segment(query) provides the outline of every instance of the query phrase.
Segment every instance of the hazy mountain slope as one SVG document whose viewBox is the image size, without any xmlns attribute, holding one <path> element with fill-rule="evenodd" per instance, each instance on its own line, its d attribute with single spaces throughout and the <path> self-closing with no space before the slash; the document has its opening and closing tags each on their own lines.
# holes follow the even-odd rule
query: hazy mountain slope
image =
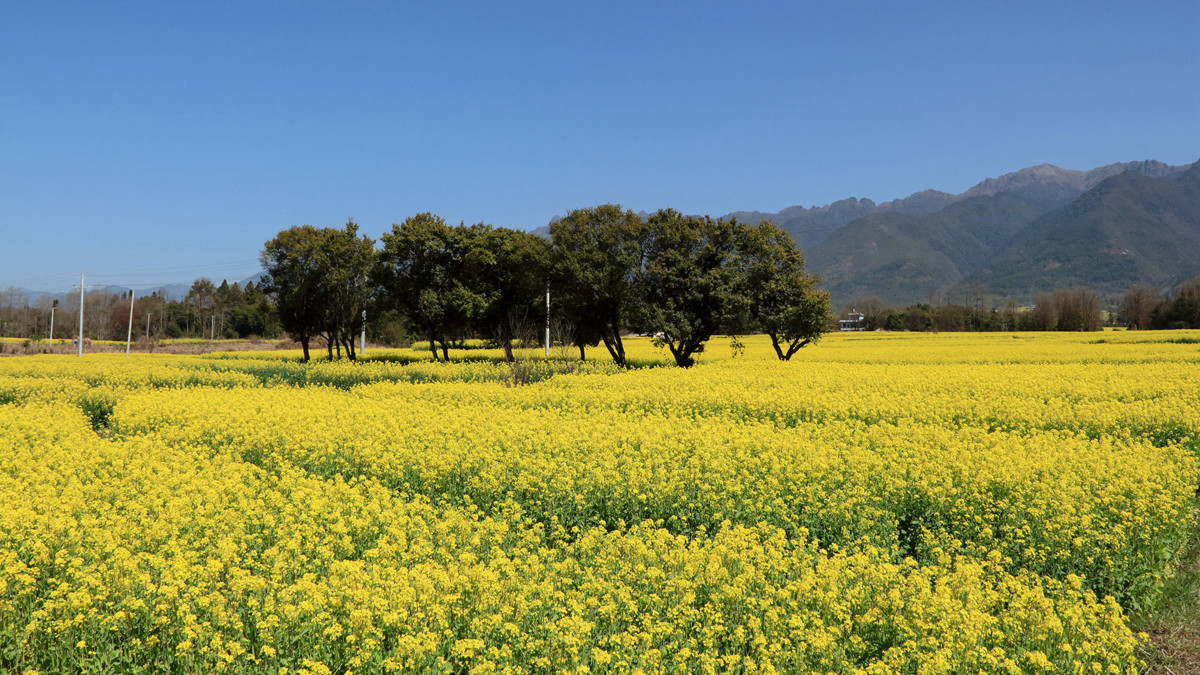
<svg viewBox="0 0 1200 675">
<path fill-rule="evenodd" d="M 1105 179 L 1072 203 L 1043 215 L 1021 232 L 970 280 L 987 285 L 991 292 L 1018 295 L 1061 287 L 1085 286 L 1103 293 L 1116 294 L 1139 282 L 1165 289 L 1200 271 L 1200 162 L 1172 178 L 1156 178 L 1131 171 Z"/>
<path fill-rule="evenodd" d="M 886 302 L 899 304 L 918 301 L 958 283 L 990 260 L 991 256 L 1015 234 L 1047 210 L 1045 206 L 1011 193 L 975 197 L 957 202 L 936 213 L 924 215 L 877 214 L 857 220 L 836 231 L 808 254 L 809 267 L 824 278 L 836 305 L 857 297 L 877 296 Z"/>
<path fill-rule="evenodd" d="M 1133 162 L 1115 163 L 1087 171 L 1067 170 L 1048 164 L 1027 168 L 995 178 L 987 178 L 961 194 L 956 195 L 929 189 L 903 198 L 877 204 L 870 199 L 847 198 L 824 206 L 803 207 L 793 206 L 777 212 L 741 211 L 726 214 L 726 218 L 736 217 L 740 221 L 757 223 L 765 218 L 789 232 L 801 247 L 807 249 L 817 245 L 838 228 L 859 218 L 878 213 L 892 213 L 923 215 L 935 213 L 958 201 L 974 197 L 1016 192 L 1031 203 L 1044 205 L 1047 210 L 1063 204 L 1093 187 L 1105 178 L 1131 170 L 1161 178 L 1187 169 L 1152 160 Z"/>
<path fill-rule="evenodd" d="M 925 190 L 905 198 L 877 204 L 870 199 L 847 198 L 824 206 L 807 208 L 799 206 L 793 206 L 776 213 L 753 211 L 736 212 L 725 215 L 724 218 L 735 218 L 742 222 L 757 223 L 764 219 L 773 222 L 789 233 L 802 249 L 806 249 L 818 245 L 832 232 L 856 219 L 878 213 L 917 214 L 933 213 L 958 200 L 957 196 L 934 190 Z"/>
<path fill-rule="evenodd" d="M 959 283 L 984 283 L 993 294 L 1027 297 L 1031 290 L 1047 290 L 1026 272 L 1017 258 L 996 263 L 992 258 L 1040 217 L 1065 207 L 1115 175 L 1137 176 L 1153 182 L 1181 176 L 1188 167 L 1174 167 L 1153 160 L 1113 164 L 1088 171 L 1070 171 L 1046 164 L 982 181 L 936 213 L 898 217 L 876 213 L 856 220 L 829 233 L 820 242 L 806 250 L 811 269 L 824 277 L 836 305 L 858 297 L 876 296 L 890 304 L 905 304 L 935 297 L 937 291 L 953 293 Z M 1063 256 L 1080 256 L 1079 250 Z"/>
<path fill-rule="evenodd" d="M 953 245 L 948 242 L 939 250 L 930 245 L 930 233 L 920 226 L 913 216 L 882 214 L 860 219 L 841 228 L 808 256 L 809 268 L 824 279 L 823 287 L 830 291 L 835 307 L 855 297 L 876 296 L 889 303 L 918 298 L 929 292 L 960 281 L 963 277 L 958 261 L 977 252 L 979 244 L 970 238 L 956 237 Z"/>
<path fill-rule="evenodd" d="M 789 233 L 802 249 L 807 249 L 818 244 L 831 232 L 852 221 L 875 212 L 878 206 L 870 199 L 859 199 L 852 197 L 823 206 L 807 208 L 799 206 L 789 207 L 777 213 L 752 212 L 738 212 L 727 214 L 725 218 L 735 218 L 742 222 L 757 223 L 764 219 L 773 222 Z"/>
</svg>

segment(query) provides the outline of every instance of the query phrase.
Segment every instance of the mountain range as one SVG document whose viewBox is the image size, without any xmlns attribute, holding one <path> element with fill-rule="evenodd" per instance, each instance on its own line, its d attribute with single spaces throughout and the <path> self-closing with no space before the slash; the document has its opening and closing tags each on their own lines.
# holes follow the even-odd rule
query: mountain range
<svg viewBox="0 0 1200 675">
<path fill-rule="evenodd" d="M 836 308 L 860 298 L 876 297 L 890 305 L 953 299 L 962 293 L 1029 300 L 1037 293 L 1061 288 L 1088 287 L 1113 301 L 1134 284 L 1145 283 L 1166 292 L 1200 271 L 1200 163 L 1177 167 L 1151 160 L 1111 164 L 1087 171 L 1066 170 L 1046 163 L 985 180 L 958 195 L 928 189 L 902 199 L 879 203 L 854 197 L 818 207 L 791 207 L 775 213 L 748 211 L 726 214 L 745 222 L 771 221 L 787 231 L 805 252 L 809 269 L 823 278 Z"/>
</svg>

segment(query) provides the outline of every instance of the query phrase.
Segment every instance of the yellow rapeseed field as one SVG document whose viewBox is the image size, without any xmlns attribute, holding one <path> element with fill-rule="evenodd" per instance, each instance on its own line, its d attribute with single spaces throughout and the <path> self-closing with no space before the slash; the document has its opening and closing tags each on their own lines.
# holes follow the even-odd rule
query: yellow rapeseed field
<svg viewBox="0 0 1200 675">
<path fill-rule="evenodd" d="M 529 349 L 513 367 L 479 344 L 434 364 L 423 349 L 370 350 L 365 361 L 302 364 L 294 352 L 19 357 L 0 361 L 0 672 L 237 673 L 1137 673 L 1139 666 L 1127 614 L 1152 606 L 1196 523 L 1200 446 L 1200 332 L 1083 334 L 833 334 L 781 364 L 761 337 L 746 338 L 742 355 L 717 337 L 691 370 L 679 370 L 644 338 L 628 341 L 632 370 L 616 370 L 596 348 L 585 365 Z"/>
</svg>

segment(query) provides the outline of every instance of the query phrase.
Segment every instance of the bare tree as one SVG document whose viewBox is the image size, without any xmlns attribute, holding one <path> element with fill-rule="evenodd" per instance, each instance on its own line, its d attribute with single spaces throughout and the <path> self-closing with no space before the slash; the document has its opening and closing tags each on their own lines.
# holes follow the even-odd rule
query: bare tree
<svg viewBox="0 0 1200 675">
<path fill-rule="evenodd" d="M 1033 329 L 1041 331 L 1048 331 L 1057 329 L 1058 323 L 1058 308 L 1051 294 L 1044 293 L 1040 293 L 1035 296 L 1032 317 Z"/>
<path fill-rule="evenodd" d="M 1131 330 L 1147 329 L 1150 325 L 1151 315 L 1154 309 L 1166 301 L 1160 293 L 1148 285 L 1140 284 L 1129 289 L 1123 297 L 1119 310 L 1119 315 Z"/>
<path fill-rule="evenodd" d="M 1102 306 L 1096 293 L 1087 289 L 1066 290 L 1060 289 L 1054 292 L 1054 299 L 1058 312 L 1058 322 L 1057 329 L 1064 331 L 1093 331 L 1100 330 L 1103 324 L 1103 317 Z"/>
</svg>

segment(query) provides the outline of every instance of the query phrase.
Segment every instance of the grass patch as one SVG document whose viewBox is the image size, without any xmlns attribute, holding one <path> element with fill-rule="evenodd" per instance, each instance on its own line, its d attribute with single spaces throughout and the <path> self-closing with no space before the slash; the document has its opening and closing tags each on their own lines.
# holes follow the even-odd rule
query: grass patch
<svg viewBox="0 0 1200 675">
<path fill-rule="evenodd" d="M 1135 632 L 1147 633 L 1148 639 L 1138 648 L 1138 655 L 1145 662 L 1144 675 L 1162 675 L 1188 673 L 1200 673 L 1200 522 L 1196 522 L 1188 545 L 1174 576 L 1166 582 L 1161 599 L 1153 610 L 1131 617 L 1131 626 Z"/>
</svg>

